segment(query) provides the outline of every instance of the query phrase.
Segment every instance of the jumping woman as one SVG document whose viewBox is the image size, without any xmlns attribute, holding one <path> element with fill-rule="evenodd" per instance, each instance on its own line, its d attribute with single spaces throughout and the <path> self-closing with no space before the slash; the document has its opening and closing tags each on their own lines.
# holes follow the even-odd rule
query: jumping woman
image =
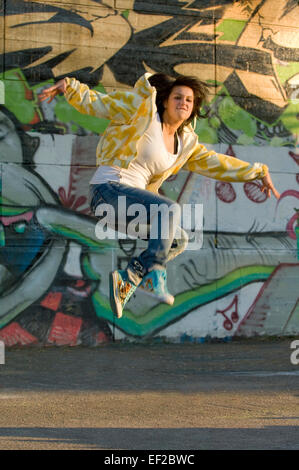
<svg viewBox="0 0 299 470">
<path fill-rule="evenodd" d="M 51 102 L 58 93 L 63 93 L 67 101 L 80 112 L 100 118 L 107 118 L 110 122 L 99 142 L 96 155 L 97 169 L 90 182 L 90 208 L 95 215 L 101 204 L 110 204 L 115 211 L 116 219 L 124 214 L 118 214 L 118 199 L 122 196 L 126 204 L 126 214 L 132 204 L 142 204 L 147 214 L 146 223 L 149 231 L 155 225 L 157 237 L 148 237 L 147 247 L 139 256 L 131 258 L 125 270 L 116 270 L 110 273 L 110 302 L 112 310 L 117 317 L 121 318 L 124 307 L 137 287 L 141 287 L 162 301 L 171 305 L 175 299 L 169 292 L 167 286 L 166 263 L 184 251 L 188 243 L 188 234 L 180 227 L 181 219 L 181 208 L 177 203 L 159 194 L 159 188 L 170 175 L 177 174 L 181 169 L 193 172 L 222 181 L 239 182 L 262 180 L 262 189 L 270 198 L 271 192 L 279 199 L 279 194 L 274 187 L 267 166 L 261 163 L 251 164 L 233 157 L 207 150 L 198 140 L 191 124 L 195 118 L 201 118 L 201 106 L 207 97 L 208 89 L 206 84 L 194 77 L 180 76 L 173 78 L 163 74 L 152 74 L 146 73 L 137 82 L 131 91 L 115 91 L 105 94 L 92 89 L 73 78 L 64 78 L 42 92 L 39 99 Z M 150 209 L 153 204 L 158 208 L 166 204 L 170 211 L 166 223 L 158 210 L 153 216 Z M 167 223 L 167 237 L 163 236 L 162 224 Z M 133 217 L 128 216 L 125 223 L 129 224 Z"/>
</svg>

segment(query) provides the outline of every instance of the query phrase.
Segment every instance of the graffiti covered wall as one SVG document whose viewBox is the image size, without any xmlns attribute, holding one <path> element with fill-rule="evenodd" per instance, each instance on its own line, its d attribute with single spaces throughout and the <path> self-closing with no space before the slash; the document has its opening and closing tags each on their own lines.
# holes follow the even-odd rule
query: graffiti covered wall
<svg viewBox="0 0 299 470">
<path fill-rule="evenodd" d="M 8 346 L 19 344 L 96 345 L 115 339 L 140 339 L 158 337 L 179 341 L 200 341 L 207 337 L 220 338 L 237 336 L 298 334 L 299 330 L 299 167 L 299 8 L 297 0 L 220 0 L 168 1 L 117 0 L 13 1 L 1 1 L 0 150 L 1 197 L 0 230 L 0 338 Z M 177 298 L 173 306 L 158 303 L 137 290 L 127 305 L 124 317 L 118 320 L 113 317 L 108 300 L 108 273 L 115 267 L 124 267 L 129 258 L 142 249 L 141 242 L 133 239 L 98 240 L 95 233 L 97 220 L 88 212 L 88 183 L 95 168 L 95 150 L 99 137 L 107 127 L 107 121 L 80 114 L 68 105 L 63 96 L 57 96 L 50 104 L 38 101 L 38 94 L 46 87 L 65 76 L 74 77 L 100 91 L 130 88 L 145 71 L 195 75 L 211 84 L 208 104 L 209 118 L 198 121 L 195 127 L 199 140 L 208 147 L 250 162 L 261 161 L 270 167 L 272 179 L 281 196 L 280 200 L 266 199 L 257 182 L 225 183 L 183 171 L 167 180 L 161 188 L 161 193 L 180 203 L 203 203 L 204 227 L 202 248 L 196 251 L 188 250 L 168 264 L 168 287 Z"/>
</svg>

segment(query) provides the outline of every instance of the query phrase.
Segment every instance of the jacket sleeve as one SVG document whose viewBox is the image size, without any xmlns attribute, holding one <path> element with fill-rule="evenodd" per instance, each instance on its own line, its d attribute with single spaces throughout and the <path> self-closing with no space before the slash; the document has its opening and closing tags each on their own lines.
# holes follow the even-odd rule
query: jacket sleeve
<svg viewBox="0 0 299 470">
<path fill-rule="evenodd" d="M 258 179 L 262 179 L 268 172 L 268 166 L 261 163 L 255 163 L 251 164 L 231 156 L 217 153 L 214 151 L 208 151 L 202 144 L 198 143 L 191 156 L 185 164 L 183 169 L 201 174 L 205 176 L 219 180 L 231 182 L 243 182 Z"/>
<path fill-rule="evenodd" d="M 69 104 L 70 104 L 81 113 L 86 114 L 100 118 L 108 119 L 121 124 L 128 122 L 131 118 L 136 109 L 140 103 L 141 99 L 138 94 L 131 91 L 115 91 L 105 94 L 89 88 L 88 85 L 80 83 L 79 81 L 74 78 L 66 77 L 66 91 L 64 95 Z"/>
</svg>

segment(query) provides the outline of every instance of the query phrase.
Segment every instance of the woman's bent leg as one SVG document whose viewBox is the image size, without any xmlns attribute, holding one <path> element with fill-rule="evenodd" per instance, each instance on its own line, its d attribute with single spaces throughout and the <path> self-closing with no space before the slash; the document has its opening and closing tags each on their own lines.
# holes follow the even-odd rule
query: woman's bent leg
<svg viewBox="0 0 299 470">
<path fill-rule="evenodd" d="M 167 257 L 166 262 L 167 263 L 172 260 L 180 254 L 184 252 L 187 247 L 189 240 L 188 233 L 187 235 L 186 231 L 179 226 L 177 229 L 175 236 Z"/>
<path fill-rule="evenodd" d="M 151 228 L 150 229 L 148 240 L 148 247 L 138 257 L 133 259 L 129 266 L 134 271 L 142 278 L 145 273 L 157 267 L 164 268 L 166 264 L 169 254 L 177 251 L 171 247 L 181 220 L 181 210 L 179 205 L 169 199 L 142 189 L 132 187 L 114 182 L 110 182 L 99 185 L 93 191 L 95 196 L 90 198 L 94 201 L 93 209 L 96 213 L 96 203 L 98 199 L 100 205 L 104 203 L 112 205 L 115 215 L 116 231 L 119 225 L 124 226 L 128 229 L 136 219 L 136 211 L 132 216 L 130 209 L 143 210 L 144 218 L 144 224 Z"/>
<path fill-rule="evenodd" d="M 181 219 L 181 211 L 179 205 L 168 199 L 144 190 L 113 182 L 109 182 L 92 189 L 93 210 L 96 210 L 97 202 L 109 204 L 113 208 L 115 215 L 115 230 L 119 225 L 120 218 L 123 227 L 124 215 L 126 220 L 125 225 L 127 229 L 134 222 L 136 214 L 132 215 L 130 209 L 141 210 L 145 215 L 143 222 L 147 229 L 149 229 L 148 246 L 138 257 L 131 259 L 125 271 L 115 271 L 110 274 L 110 298 L 112 309 L 119 318 L 122 314 L 122 309 L 138 285 L 142 283 L 146 290 L 151 292 L 162 301 L 172 305 L 174 297 L 167 291 L 165 264 L 184 250 L 188 239 L 187 235 L 179 226 Z"/>
</svg>

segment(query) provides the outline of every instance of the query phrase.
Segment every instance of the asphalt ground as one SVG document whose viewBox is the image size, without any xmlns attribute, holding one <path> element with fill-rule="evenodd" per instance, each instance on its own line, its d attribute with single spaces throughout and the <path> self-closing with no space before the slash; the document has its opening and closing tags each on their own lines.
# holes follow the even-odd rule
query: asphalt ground
<svg viewBox="0 0 299 470">
<path fill-rule="evenodd" d="M 111 454 L 111 450 L 133 451 L 142 450 L 299 450 L 299 364 L 292 364 L 291 358 L 293 338 L 262 338 L 258 339 L 242 339 L 225 342 L 207 342 L 199 344 L 112 343 L 93 348 L 81 347 L 30 347 L 5 349 L 5 364 L 0 365 L 0 450 L 102 450 Z"/>
</svg>

